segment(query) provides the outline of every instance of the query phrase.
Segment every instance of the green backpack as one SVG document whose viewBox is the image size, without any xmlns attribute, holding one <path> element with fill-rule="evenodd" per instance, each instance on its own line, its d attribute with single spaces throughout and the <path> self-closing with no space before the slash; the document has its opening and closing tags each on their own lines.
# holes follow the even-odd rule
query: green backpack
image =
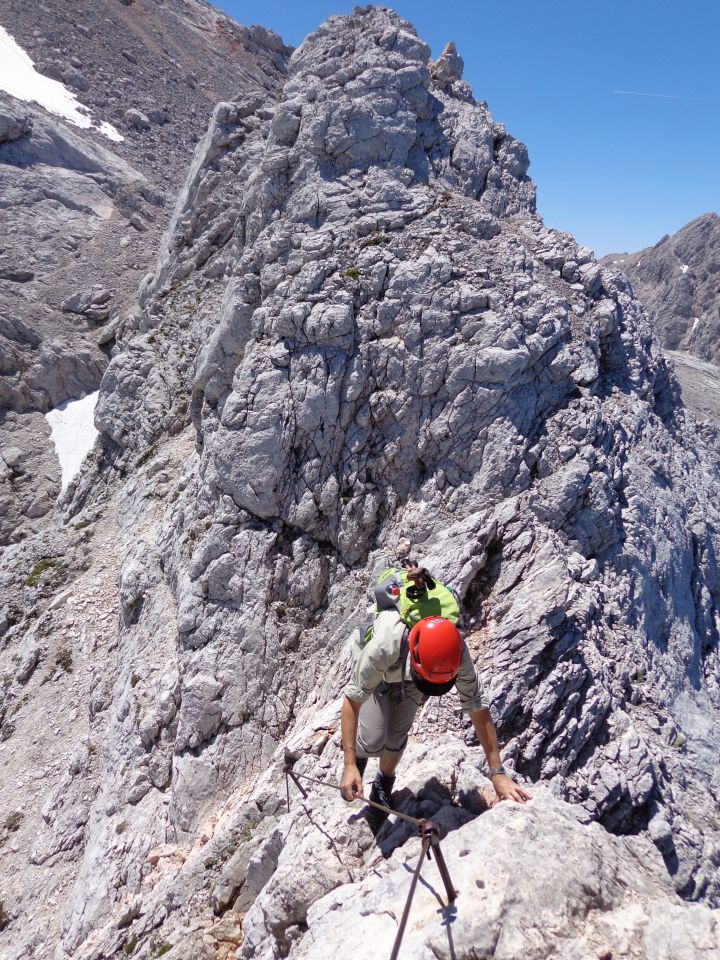
<svg viewBox="0 0 720 960">
<path fill-rule="evenodd" d="M 420 620 L 430 616 L 442 616 L 457 626 L 460 616 L 459 603 L 454 592 L 438 580 L 431 576 L 425 568 L 419 568 L 422 576 L 411 579 L 406 568 L 391 567 L 381 573 L 373 586 L 376 603 L 376 612 L 391 609 L 396 609 L 409 630 Z M 364 647 L 372 637 L 374 619 L 360 627 L 360 646 Z"/>
</svg>

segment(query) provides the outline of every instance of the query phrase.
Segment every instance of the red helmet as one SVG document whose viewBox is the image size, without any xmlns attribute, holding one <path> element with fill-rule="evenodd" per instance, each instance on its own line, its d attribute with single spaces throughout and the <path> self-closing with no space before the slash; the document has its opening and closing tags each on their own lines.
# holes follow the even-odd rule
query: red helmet
<svg viewBox="0 0 720 960">
<path fill-rule="evenodd" d="M 410 662 L 416 684 L 424 692 L 437 694 L 451 689 L 459 670 L 462 657 L 462 639 L 455 625 L 448 619 L 438 616 L 430 616 L 419 621 L 410 631 L 409 640 Z M 425 688 L 427 683 L 436 689 Z"/>
</svg>

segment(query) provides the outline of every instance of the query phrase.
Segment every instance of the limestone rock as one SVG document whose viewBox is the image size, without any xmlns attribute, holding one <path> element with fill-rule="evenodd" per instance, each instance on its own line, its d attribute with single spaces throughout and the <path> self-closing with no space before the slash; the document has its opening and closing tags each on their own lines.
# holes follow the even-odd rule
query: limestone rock
<svg viewBox="0 0 720 960">
<path fill-rule="evenodd" d="M 248 957 L 313 954 L 333 917 L 362 889 L 374 905 L 393 893 L 387 911 L 364 916 L 360 945 L 390 935 L 417 848 L 411 827 L 391 821 L 376 838 L 339 797 L 338 705 L 349 667 L 348 639 L 366 619 L 372 576 L 401 556 L 416 558 L 458 591 L 465 636 L 488 689 L 507 767 L 538 796 L 528 808 L 490 810 L 481 754 L 453 693 L 423 708 L 397 781 L 400 810 L 437 819 L 465 884 L 471 918 L 440 928 L 437 899 L 426 899 L 416 949 L 462 953 L 486 902 L 504 955 L 594 956 L 619 941 L 630 956 L 664 949 L 656 928 L 674 944 L 680 924 L 698 933 L 687 956 L 707 956 L 718 898 L 718 636 L 720 528 L 716 491 L 719 439 L 677 403 L 677 386 L 629 283 L 569 237 L 544 226 L 536 214 L 526 152 L 461 80 L 436 81 L 428 49 L 410 24 L 384 8 L 370 7 L 325 22 L 290 58 L 287 80 L 218 103 L 176 203 L 154 271 L 143 280 L 137 304 L 118 321 L 114 355 L 103 377 L 97 420 L 103 432 L 72 496 L 33 537 L 9 546 L 0 566 L 4 621 L 2 709 L 11 808 L 41 792 L 18 836 L 20 882 L 0 879 L 12 950 L 20 957 L 52 946 L 79 960 L 171 951 L 190 957 L 238 950 Z M 527 891 L 498 863 L 500 889 L 475 886 L 477 860 L 462 854 L 468 836 L 490 858 L 494 837 L 505 851 L 526 845 L 534 870 Z M 321 782 L 287 808 L 283 764 L 286 747 L 299 757 L 295 770 Z M 39 645 L 45 657 L 23 685 L 14 676 L 26 653 Z M 273 37 L 252 30 L 242 37 L 265 45 L 268 65 L 285 56 Z M 40 780 L 26 781 L 19 759 L 32 749 Z M 531 906 L 532 897 L 551 913 L 556 939 Z M 522 923 L 502 921 L 503 889 Z M 44 894 L 51 880 L 63 893 L 53 905 Z M 95 285 L 75 282 L 67 296 Z"/>
<path fill-rule="evenodd" d="M 125 112 L 124 117 L 126 124 L 138 131 L 142 131 L 149 130 L 151 125 L 149 119 L 143 112 L 135 109 L 130 109 Z"/>
<path fill-rule="evenodd" d="M 382 10 L 357 13 L 352 31 L 342 18 L 329 21 L 296 51 L 278 104 L 259 98 L 219 105 L 176 208 L 155 275 L 144 284 L 135 337 L 106 373 L 98 413 L 115 463 L 132 463 L 167 430 L 182 430 L 191 418 L 197 442 L 184 490 L 166 518 L 159 549 L 176 594 L 186 696 L 179 711 L 177 822 L 190 831 L 201 815 L 187 747 L 203 753 L 202 763 L 260 769 L 276 742 L 268 730 L 291 723 L 298 699 L 321 703 L 338 692 L 347 634 L 357 624 L 367 579 L 403 540 L 458 589 L 490 688 L 507 759 L 526 777 L 553 780 L 562 794 L 616 832 L 633 832 L 649 822 L 652 804 L 679 812 L 685 802 L 673 787 L 677 758 L 644 717 L 663 716 L 697 669 L 706 679 L 709 700 L 716 703 L 714 628 L 705 613 L 705 640 L 697 647 L 694 596 L 716 597 L 716 512 L 710 487 L 688 478 L 687 421 L 672 405 L 673 384 L 631 287 L 568 237 L 545 228 L 535 216 L 525 150 L 462 88 L 443 89 L 434 82 L 426 49 L 409 25 Z M 676 877 L 684 894 L 704 896 L 717 889 L 697 854 L 713 858 L 716 840 L 678 832 Z M 692 775 L 716 788 L 716 776 L 695 752 Z M 694 547 L 686 526 L 689 517 L 711 517 Z M 671 621 L 673 638 L 648 651 L 647 636 L 661 637 Z M 710 471 L 718 456 L 710 437 L 701 455 Z M 401 105 L 386 123 L 388 93 Z M 274 663 L 290 663 L 278 687 Z M 629 530 L 638 556 L 627 562 Z M 180 360 L 178 341 L 197 361 Z M 327 658 L 339 665 L 327 681 Z M 628 610 L 628 595 L 645 599 Z M 435 722 L 457 723 L 447 712 Z"/>
<path fill-rule="evenodd" d="M 720 423 L 720 368 L 716 364 L 701 360 L 689 353 L 665 349 L 665 355 L 671 364 L 679 386 L 678 397 L 699 420 L 708 421 L 715 429 Z"/>
<path fill-rule="evenodd" d="M 441 846 L 459 896 L 450 908 L 434 861 L 424 864 L 402 948 L 403 955 L 421 958 L 493 956 L 507 960 L 521 956 L 536 960 L 552 955 L 565 958 L 619 955 L 646 960 L 664 960 L 671 955 L 690 958 L 712 958 L 720 935 L 717 913 L 706 908 L 684 904 L 674 895 L 659 858 L 647 842 L 613 838 L 596 825 L 583 826 L 575 818 L 573 809 L 540 790 L 525 807 L 504 803 L 447 836 Z M 303 931 L 288 955 L 299 960 L 330 960 L 350 941 L 358 958 L 370 958 L 391 951 L 419 845 L 407 843 L 399 864 L 394 858 L 359 884 L 340 886 L 309 908 Z M 280 955 L 271 948 L 242 956 L 273 957 Z"/>
<path fill-rule="evenodd" d="M 442 87 L 448 84 L 461 79 L 464 67 L 464 60 L 459 56 L 454 42 L 449 42 L 443 49 L 439 58 L 432 65 L 432 72 L 434 80 Z"/>
<path fill-rule="evenodd" d="M 0 110 L 0 143 L 5 143 L 17 140 L 31 132 L 32 128 L 32 121 L 30 117 L 12 104 L 9 104 Z"/>
<path fill-rule="evenodd" d="M 0 272 L 0 412 L 43 413 L 65 401 L 95 391 L 116 344 L 123 319 L 136 301 L 138 284 L 156 252 L 170 209 L 162 210 L 164 190 L 177 191 L 196 142 L 204 131 L 213 101 L 248 88 L 272 91 L 283 77 L 289 49 L 267 31 L 242 28 L 200 0 L 160 2 L 152 0 L 139 11 L 114 5 L 107 10 L 88 9 L 85 24 L 68 15 L 63 0 L 49 0 L 43 11 L 44 28 L 53 38 L 41 35 L 31 8 L 13 1 L 4 12 L 3 26 L 35 62 L 37 71 L 71 88 L 96 120 L 96 127 L 84 131 L 37 106 L 0 94 L 0 228 L 4 238 Z M 0 547 L 34 530 L 31 521 L 44 512 L 46 477 L 28 472 L 25 490 L 8 492 L 6 516 L 0 525 Z M 187 73 L 196 62 L 204 63 L 205 88 L 196 90 L 186 83 Z M 77 298 L 105 290 L 112 291 L 112 299 L 85 304 Z M 105 134 L 121 126 L 127 137 L 113 132 L 114 141 Z M 159 32 L 165 38 L 162 52 L 155 39 Z M 26 505 L 38 500 L 31 518 Z M 130 130 L 123 125 L 126 113 L 131 115 Z M 135 236 L 129 250 L 127 232 Z M 242 57 L 228 55 L 242 49 Z"/>
</svg>

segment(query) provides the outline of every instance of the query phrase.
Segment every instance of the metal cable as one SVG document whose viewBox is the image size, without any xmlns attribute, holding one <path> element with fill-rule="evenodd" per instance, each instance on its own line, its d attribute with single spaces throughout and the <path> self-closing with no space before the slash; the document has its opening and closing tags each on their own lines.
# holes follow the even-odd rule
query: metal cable
<svg viewBox="0 0 720 960">
<path fill-rule="evenodd" d="M 354 797 L 351 802 L 360 801 L 389 815 L 392 815 L 411 823 L 421 829 L 423 821 L 366 798 L 364 797 Z M 298 773 L 293 770 L 286 770 L 287 774 L 294 779 L 296 778 L 328 788 L 339 791 L 342 789 L 335 784 L 329 783 Z"/>
<path fill-rule="evenodd" d="M 352 802 L 358 800 L 389 815 L 394 815 L 418 827 L 422 841 L 421 853 L 415 868 L 391 954 L 390 960 L 398 960 L 399 953 L 417 884 L 425 857 L 429 859 L 432 850 L 445 887 L 449 903 L 454 903 L 457 893 L 452 883 L 440 846 L 438 826 L 433 821 L 415 818 L 393 810 L 389 807 L 361 797 L 354 797 Z M 340 791 L 341 787 L 294 771 L 289 761 L 285 767 L 288 811 L 290 807 L 289 781 L 291 777 L 305 798 L 307 793 L 299 782 L 300 778 L 310 783 Z"/>
</svg>

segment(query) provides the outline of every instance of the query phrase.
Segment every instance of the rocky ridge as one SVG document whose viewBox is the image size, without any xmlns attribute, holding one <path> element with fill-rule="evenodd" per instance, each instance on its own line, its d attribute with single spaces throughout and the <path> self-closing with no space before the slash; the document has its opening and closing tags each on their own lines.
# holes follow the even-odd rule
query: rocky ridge
<svg viewBox="0 0 720 960">
<path fill-rule="evenodd" d="M 672 236 L 666 235 L 652 247 L 633 254 L 610 254 L 601 263 L 625 272 L 646 308 L 657 334 L 673 363 L 685 403 L 696 416 L 716 424 L 720 423 L 720 396 L 718 388 L 720 349 L 720 221 L 716 213 L 708 213 L 692 221 Z"/>
<path fill-rule="evenodd" d="M 143 284 L 139 307 L 118 331 L 116 354 L 104 376 L 96 419 L 104 433 L 61 524 L 6 551 L 2 567 L 7 675 L 2 709 L 5 752 L 17 756 L 30 733 L 45 743 L 36 719 L 48 682 L 62 703 L 71 679 L 83 684 L 86 734 L 60 773 L 45 769 L 47 801 L 8 832 L 18 889 L 1 888 L 13 955 L 93 957 L 302 957 L 340 950 L 351 930 L 391 941 L 414 846 L 409 831 L 391 823 L 375 845 L 365 825 L 328 789 L 286 810 L 281 758 L 288 745 L 304 754 L 297 769 L 335 784 L 339 759 L 338 700 L 347 672 L 347 637 L 364 617 L 371 572 L 410 550 L 460 592 L 468 640 L 489 687 L 507 764 L 538 793 L 527 809 L 486 810 L 480 758 L 452 696 L 429 705 L 403 769 L 402 809 L 441 821 L 463 899 L 443 930 L 424 892 L 413 948 L 416 956 L 473 956 L 478 936 L 500 955 L 595 957 L 608 948 L 637 958 L 666 956 L 711 957 L 717 940 L 718 863 L 718 576 L 717 437 L 686 414 L 642 308 L 622 274 L 600 266 L 570 237 L 545 228 L 536 215 L 526 150 L 474 100 L 452 46 L 435 63 L 411 26 L 381 7 L 328 21 L 294 53 L 282 92 L 221 103 L 198 149 L 152 277 Z M 73 638 L 77 677 L 60 667 L 42 684 L 66 621 L 60 589 L 74 594 L 102 557 L 118 566 L 117 619 L 81 670 L 83 644 Z M 552 925 L 506 923 L 545 902 L 548 860 L 554 857 Z M 532 859 L 527 890 L 519 890 L 507 865 L 519 843 Z M 58 884 L 63 905 L 42 903 L 50 881 Z M 80 636 L 93 624 L 94 609 L 74 622 Z M 29 793 L 24 781 L 12 789 L 17 807 Z M 497 866 L 481 877 L 478 854 Z M 471 926 L 481 905 L 487 929 Z M 37 565 L 68 556 L 66 568 Z"/>
<path fill-rule="evenodd" d="M 666 234 L 653 246 L 632 254 L 609 254 L 602 262 L 625 272 L 646 309 L 661 342 L 671 350 L 689 353 L 703 360 L 717 364 L 720 359 L 720 219 L 716 213 L 707 213 L 693 220 L 672 236 Z"/>
<path fill-rule="evenodd" d="M 209 114 L 218 99 L 247 90 L 274 90 L 282 80 L 289 51 L 277 36 L 260 28 L 242 28 L 204 2 L 141 0 L 128 6 L 114 0 L 80 6 L 55 0 L 33 5 L 5 0 L 0 5 L 0 23 L 31 56 L 39 73 L 64 83 L 97 120 L 114 124 L 122 133 L 121 142 L 112 142 L 95 129 L 84 130 L 34 104 L 21 102 L 0 91 L 0 225 L 3 235 L 0 270 L 0 450 L 7 452 L 0 461 L 0 547 L 27 534 L 51 508 L 59 491 L 57 462 L 42 414 L 68 400 L 95 391 L 115 347 L 116 329 L 136 300 L 138 285 L 154 256 L 195 145 L 205 131 Z M 198 63 L 204 63 L 202 80 L 194 73 Z"/>
</svg>

